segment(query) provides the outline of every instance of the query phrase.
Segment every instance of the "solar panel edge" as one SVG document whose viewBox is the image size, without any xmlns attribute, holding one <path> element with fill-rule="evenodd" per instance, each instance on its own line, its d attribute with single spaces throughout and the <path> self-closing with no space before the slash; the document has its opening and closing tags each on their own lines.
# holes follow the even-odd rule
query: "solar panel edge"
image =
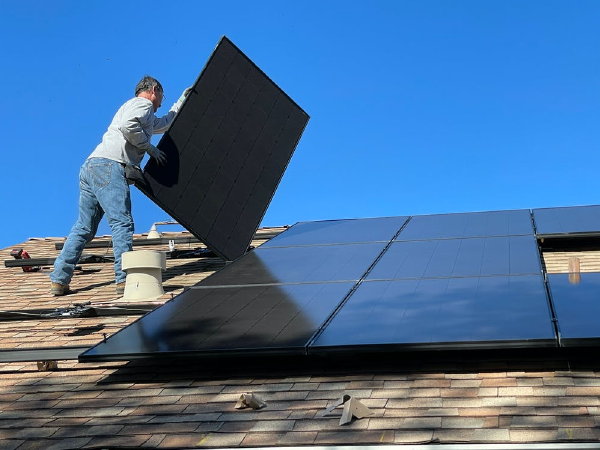
<svg viewBox="0 0 600 450">
<path fill-rule="evenodd" d="M 308 355 L 321 356 L 332 354 L 352 353 L 353 354 L 361 353 L 382 352 L 420 352 L 454 350 L 458 351 L 465 350 L 475 350 L 479 349 L 486 350 L 523 349 L 557 348 L 555 339 L 529 339 L 527 340 L 500 340 L 478 341 L 449 342 L 416 343 L 394 344 L 366 344 L 344 345 L 339 346 L 331 345 L 323 345 L 323 346 L 312 344 L 306 349 Z"/>
</svg>

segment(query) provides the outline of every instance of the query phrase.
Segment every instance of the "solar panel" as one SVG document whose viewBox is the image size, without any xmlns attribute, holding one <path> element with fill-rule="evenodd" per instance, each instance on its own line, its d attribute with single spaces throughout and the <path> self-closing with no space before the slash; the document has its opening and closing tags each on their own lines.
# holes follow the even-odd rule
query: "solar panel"
<svg viewBox="0 0 600 450">
<path fill-rule="evenodd" d="M 264 245 L 244 255 L 189 290 L 82 355 L 81 360 L 109 360 L 164 355 L 237 355 L 263 353 L 302 355 L 344 351 L 399 350 L 546 347 L 557 345 L 537 243 L 528 211 L 502 211 L 498 214 L 480 213 L 450 215 L 339 220 L 298 223 Z M 406 239 L 394 240 L 411 227 Z M 436 228 L 447 224 L 448 230 Z"/>
<path fill-rule="evenodd" d="M 533 234 L 533 229 L 529 210 L 511 210 L 509 211 L 497 211 L 466 213 L 433 215 L 413 216 L 407 225 L 396 240 L 410 240 L 478 237 L 503 236 Z"/>
<path fill-rule="evenodd" d="M 577 234 L 600 235 L 600 205 L 585 206 L 552 208 L 533 209 L 533 214 L 536 226 L 537 235 L 546 236 L 572 234 Z"/>
<path fill-rule="evenodd" d="M 354 283 L 332 283 L 328 284 L 308 284 L 277 286 L 255 286 L 202 289 L 190 289 L 151 313 L 87 351 L 79 357 L 82 361 L 97 360 L 133 359 L 139 357 L 196 354 L 210 354 L 222 356 L 235 353 L 248 354 L 269 352 L 280 354 L 300 354 L 311 337 L 351 288 Z"/>
<path fill-rule="evenodd" d="M 371 242 L 382 241 L 389 242 L 406 221 L 408 217 L 396 217 L 336 220 L 305 222 L 296 224 L 264 244 L 260 248 L 313 245 Z"/>
<path fill-rule="evenodd" d="M 203 281 L 201 286 L 219 286 L 294 283 L 347 281 L 360 279 L 383 249 L 387 243 L 366 243 L 358 244 L 319 246 L 307 246 L 276 248 L 259 248 L 245 255 L 234 263 L 226 267 Z"/>
<path fill-rule="evenodd" d="M 599 300 L 600 284 L 600 273 L 581 273 L 579 277 L 568 274 L 548 274 L 548 281 L 555 309 L 561 336 L 561 344 L 565 346 L 590 345 L 597 345 L 600 341 L 600 304 Z"/>
<path fill-rule="evenodd" d="M 537 244 L 534 236 L 508 236 L 502 237 L 394 242 L 368 275 L 368 279 L 389 279 L 474 276 L 537 274 L 541 273 Z"/>
<path fill-rule="evenodd" d="M 373 346 L 390 349 L 494 347 L 504 347 L 555 346 L 555 339 L 542 276 L 507 276 L 383 281 L 368 281 L 362 283 L 309 348 L 309 352 L 316 354 L 334 348 L 338 350 L 345 348 L 352 350 L 359 346 Z"/>
<path fill-rule="evenodd" d="M 147 184 L 138 186 L 152 200 L 215 252 L 228 260 L 233 260 L 244 254 L 269 204 L 309 118 L 307 114 L 276 85 L 245 55 L 229 39 L 223 37 L 217 46 L 173 123 L 157 146 L 167 154 L 167 164 L 159 167 L 152 158 L 143 170 Z"/>
</svg>

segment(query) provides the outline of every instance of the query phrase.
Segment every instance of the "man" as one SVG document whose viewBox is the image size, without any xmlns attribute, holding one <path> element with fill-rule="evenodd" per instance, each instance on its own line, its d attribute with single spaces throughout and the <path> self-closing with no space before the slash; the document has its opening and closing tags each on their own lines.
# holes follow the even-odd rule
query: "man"
<svg viewBox="0 0 600 450">
<path fill-rule="evenodd" d="M 135 96 L 120 107 L 99 144 L 83 164 L 80 171 L 80 183 L 79 216 L 68 237 L 50 275 L 51 281 L 51 293 L 56 296 L 69 294 L 69 284 L 78 261 L 86 244 L 94 237 L 101 218 L 106 214 L 112 233 L 116 290 L 118 295 L 123 294 L 126 274 L 121 267 L 122 252 L 132 251 L 132 243 L 134 224 L 131 212 L 131 203 L 129 186 L 125 174 L 125 166 L 138 166 L 146 152 L 162 166 L 166 161 L 165 154 L 150 143 L 152 134 L 163 133 L 172 122 L 191 88 L 186 89 L 182 95 L 165 116 L 158 118 L 154 114 L 161 105 L 164 97 L 160 81 L 145 75 L 135 87 Z"/>
</svg>

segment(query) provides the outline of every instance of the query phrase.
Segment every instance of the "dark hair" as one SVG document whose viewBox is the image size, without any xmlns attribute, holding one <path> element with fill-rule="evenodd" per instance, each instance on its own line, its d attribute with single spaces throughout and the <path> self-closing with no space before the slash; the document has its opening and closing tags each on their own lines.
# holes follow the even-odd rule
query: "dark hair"
<svg viewBox="0 0 600 450">
<path fill-rule="evenodd" d="M 145 91 L 149 91 L 155 88 L 163 93 L 163 88 L 159 81 L 152 77 L 147 75 L 145 75 L 137 84 L 135 88 L 135 94 L 137 97 L 139 93 Z"/>
</svg>

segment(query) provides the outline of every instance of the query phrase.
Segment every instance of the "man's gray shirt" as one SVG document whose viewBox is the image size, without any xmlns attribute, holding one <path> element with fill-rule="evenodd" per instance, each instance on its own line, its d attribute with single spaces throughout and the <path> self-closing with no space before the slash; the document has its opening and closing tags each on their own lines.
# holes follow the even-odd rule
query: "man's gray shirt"
<svg viewBox="0 0 600 450">
<path fill-rule="evenodd" d="M 183 102 L 183 98 L 177 101 L 166 115 L 159 118 L 155 116 L 152 102 L 146 98 L 134 97 L 122 105 L 116 113 L 111 123 L 102 138 L 101 142 L 88 158 L 106 158 L 130 165 L 139 165 L 143 158 L 144 154 L 152 145 L 150 141 L 152 134 L 164 133 L 171 124 Z"/>
</svg>

